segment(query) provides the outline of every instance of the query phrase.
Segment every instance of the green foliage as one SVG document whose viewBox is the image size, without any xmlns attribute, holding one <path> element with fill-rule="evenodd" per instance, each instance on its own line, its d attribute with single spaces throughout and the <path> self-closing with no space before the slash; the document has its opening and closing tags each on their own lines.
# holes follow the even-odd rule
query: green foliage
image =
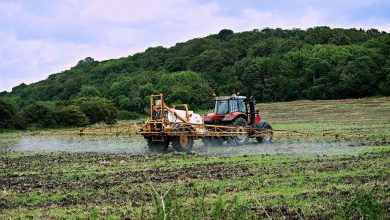
<svg viewBox="0 0 390 220">
<path fill-rule="evenodd" d="M 107 91 L 107 97 L 111 100 L 113 100 L 118 108 L 122 110 L 136 111 L 140 111 L 142 107 L 142 100 L 140 92 L 140 86 L 133 77 L 128 76 L 122 78 L 116 82 L 113 83 Z"/>
<path fill-rule="evenodd" d="M 9 127 L 11 124 L 12 119 L 16 113 L 16 111 L 12 105 L 8 103 L 1 99 L 0 100 L 0 127 L 5 128 Z"/>
<path fill-rule="evenodd" d="M 90 123 L 94 123 L 103 122 L 107 124 L 112 124 L 116 122 L 117 113 L 117 109 L 113 103 L 109 100 L 104 98 L 96 97 L 82 97 L 84 98 L 80 98 L 73 101 L 76 105 L 80 106 L 80 110 L 86 115 L 89 120 Z"/>
<path fill-rule="evenodd" d="M 390 62 L 388 59 L 386 66 L 384 66 L 382 70 L 383 74 L 381 81 L 379 83 L 379 88 L 382 94 L 388 96 L 390 96 Z"/>
<path fill-rule="evenodd" d="M 70 105 L 68 106 L 56 106 L 53 111 L 54 111 L 55 118 L 56 120 L 56 124 L 62 127 L 75 126 L 84 126 L 90 123 L 86 115 L 82 112 L 81 112 L 79 106 Z"/>
<path fill-rule="evenodd" d="M 49 128 L 59 127 L 80 126 L 84 126 L 89 124 L 89 120 L 83 112 L 81 112 L 79 106 L 69 105 L 56 104 L 48 102 L 37 102 L 23 108 L 20 113 L 22 119 L 25 123 L 34 127 Z"/>
<path fill-rule="evenodd" d="M 234 34 L 235 33 L 231 30 L 227 29 L 224 29 L 222 30 L 218 33 L 216 37 L 217 37 L 217 39 L 223 40 L 227 40 L 228 37 Z"/>
<path fill-rule="evenodd" d="M 24 120 L 27 124 L 33 124 L 39 127 L 47 128 L 51 127 L 55 127 L 57 125 L 56 120 L 56 118 L 52 106 L 43 102 L 36 102 L 36 103 L 29 105 L 25 107 L 21 110 L 21 115 Z"/>
<path fill-rule="evenodd" d="M 213 49 L 211 50 L 207 50 L 202 53 L 198 56 L 192 59 L 189 64 L 188 68 L 196 72 L 204 73 L 203 74 L 203 76 L 208 80 L 210 80 L 210 85 L 215 88 L 219 87 L 217 86 L 221 84 L 222 84 L 224 80 L 219 73 L 220 73 L 223 68 L 223 67 L 228 66 L 229 61 L 225 54 L 226 54 L 226 52 L 222 50 L 223 51 L 219 50 Z"/>
<path fill-rule="evenodd" d="M 170 72 L 175 72 L 182 71 L 186 70 L 188 64 L 191 59 L 191 58 L 187 56 L 185 57 L 180 56 L 178 57 L 174 57 L 167 59 L 166 63 L 165 64 L 165 69 Z"/>
<path fill-rule="evenodd" d="M 101 96 L 101 94 L 99 90 L 94 86 L 88 85 L 83 85 L 81 88 L 80 92 L 78 94 L 79 97 L 92 97 Z"/>
<path fill-rule="evenodd" d="M 159 93 L 165 94 L 165 98 L 166 102 L 179 104 L 184 103 L 190 104 L 190 108 L 195 109 L 201 109 L 210 108 L 213 103 L 212 100 L 212 95 L 213 91 L 207 82 L 200 74 L 190 71 L 184 71 L 170 74 L 166 74 L 162 75 L 156 86 L 156 92 Z"/>
<path fill-rule="evenodd" d="M 85 67 L 94 63 L 94 59 L 90 57 L 88 57 L 84 59 L 79 61 L 77 65 L 79 67 Z"/>
<path fill-rule="evenodd" d="M 299 49 L 302 45 L 303 44 L 295 40 L 280 38 L 275 37 L 271 37 L 251 46 L 248 51 L 248 55 L 253 57 L 264 56 L 269 56 L 273 54 L 282 54 L 294 49 Z"/>
<path fill-rule="evenodd" d="M 26 127 L 25 123 L 24 122 L 18 113 L 16 109 L 13 104 L 7 101 L 0 98 L 0 128 L 13 128 L 22 129 Z"/>
</svg>

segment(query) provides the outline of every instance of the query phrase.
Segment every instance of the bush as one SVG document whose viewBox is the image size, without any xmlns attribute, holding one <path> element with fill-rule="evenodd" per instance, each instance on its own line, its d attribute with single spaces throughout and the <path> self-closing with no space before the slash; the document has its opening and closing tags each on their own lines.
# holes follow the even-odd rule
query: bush
<svg viewBox="0 0 390 220">
<path fill-rule="evenodd" d="M 1 99 L 0 100 L 0 128 L 7 128 L 12 127 L 11 124 L 12 119 L 16 113 L 16 112 L 13 106 L 9 103 Z"/>
<path fill-rule="evenodd" d="M 10 103 L 2 99 L 0 99 L 0 128 L 9 128 L 24 129 L 26 126 L 19 114 L 17 112 L 15 107 Z"/>
<path fill-rule="evenodd" d="M 18 129 L 24 129 L 28 126 L 27 125 L 25 121 L 21 116 L 20 113 L 17 113 L 12 119 L 11 124 L 13 128 Z"/>
<path fill-rule="evenodd" d="M 109 100 L 104 98 L 96 97 L 83 97 L 78 99 L 74 100 L 74 103 L 80 107 L 81 112 L 83 112 L 88 118 L 90 123 L 94 123 L 103 122 L 107 124 L 112 124 L 116 122 L 117 113 L 117 109 L 113 103 Z"/>
<path fill-rule="evenodd" d="M 56 124 L 60 126 L 84 126 L 90 123 L 86 115 L 82 112 L 81 112 L 79 107 L 77 106 L 71 105 L 69 106 L 57 106 L 54 110 L 55 117 L 56 121 Z"/>
<path fill-rule="evenodd" d="M 25 123 L 37 125 L 38 127 L 42 127 L 47 128 L 54 127 L 57 125 L 55 115 L 52 106 L 50 106 L 50 104 L 42 102 L 37 102 L 23 108 L 21 111 L 21 116 Z"/>
</svg>

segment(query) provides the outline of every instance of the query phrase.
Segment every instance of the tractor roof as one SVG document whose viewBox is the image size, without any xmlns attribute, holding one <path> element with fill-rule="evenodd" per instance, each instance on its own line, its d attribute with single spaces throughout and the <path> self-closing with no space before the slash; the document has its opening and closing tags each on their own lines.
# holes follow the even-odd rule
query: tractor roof
<svg viewBox="0 0 390 220">
<path fill-rule="evenodd" d="M 241 96 L 233 95 L 231 96 L 225 96 L 215 97 L 215 100 L 225 100 L 240 99 L 246 99 L 246 96 Z"/>
</svg>

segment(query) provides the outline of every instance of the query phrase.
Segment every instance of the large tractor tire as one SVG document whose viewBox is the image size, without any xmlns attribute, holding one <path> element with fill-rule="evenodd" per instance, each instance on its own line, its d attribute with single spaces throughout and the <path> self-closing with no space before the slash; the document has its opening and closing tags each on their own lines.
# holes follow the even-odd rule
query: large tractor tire
<svg viewBox="0 0 390 220">
<path fill-rule="evenodd" d="M 167 151 L 169 144 L 169 142 L 168 141 L 164 142 L 154 142 L 150 139 L 147 139 L 147 143 L 149 151 L 155 153 L 162 153 Z"/>
<path fill-rule="evenodd" d="M 242 135 L 238 136 L 234 136 L 228 137 L 228 139 L 227 140 L 230 145 L 234 145 L 239 146 L 245 145 L 248 143 L 249 137 L 248 135 Z M 234 120 L 230 125 L 230 126 L 237 127 L 236 131 L 245 131 L 245 129 L 248 125 L 247 121 L 243 118 L 240 117 L 235 119 Z"/>
<path fill-rule="evenodd" d="M 204 137 L 203 139 L 202 137 L 202 141 L 204 145 L 204 146 L 209 147 L 217 146 L 221 146 L 223 144 L 224 140 L 222 137 Z"/>
<path fill-rule="evenodd" d="M 256 137 L 257 142 L 263 144 L 267 144 L 272 143 L 273 139 L 273 134 L 271 131 L 271 133 L 266 135 L 262 137 Z M 272 127 L 269 123 L 265 121 L 261 121 L 260 123 L 256 125 L 256 128 L 267 129 L 272 129 Z"/>
<path fill-rule="evenodd" d="M 172 139 L 172 146 L 175 151 L 182 152 L 190 152 L 192 149 L 194 142 L 194 141 L 193 137 L 186 134 L 181 134 L 180 136 L 174 137 Z"/>
</svg>

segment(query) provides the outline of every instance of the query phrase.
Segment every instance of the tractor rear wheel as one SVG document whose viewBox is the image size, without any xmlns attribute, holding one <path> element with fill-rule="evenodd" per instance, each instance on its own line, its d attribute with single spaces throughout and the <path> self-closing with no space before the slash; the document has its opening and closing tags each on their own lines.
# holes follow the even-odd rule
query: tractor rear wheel
<svg viewBox="0 0 390 220">
<path fill-rule="evenodd" d="M 191 151 L 192 147 L 193 147 L 194 141 L 193 137 L 188 135 L 184 133 L 179 136 L 175 137 L 172 138 L 172 146 L 175 151 L 182 152 L 187 152 Z"/>
<path fill-rule="evenodd" d="M 169 144 L 169 142 L 168 141 L 164 142 L 155 142 L 151 140 L 153 139 L 147 139 L 147 142 L 148 148 L 150 152 L 159 153 L 166 152 L 168 148 Z"/>
<path fill-rule="evenodd" d="M 241 146 L 247 144 L 249 137 L 248 135 L 237 135 L 239 136 L 234 136 L 228 137 L 228 143 L 229 143 L 233 145 Z M 229 125 L 237 128 L 233 130 L 239 132 L 244 132 L 246 127 L 248 126 L 248 125 L 247 121 L 243 118 L 239 117 L 240 118 L 237 118 Z"/>
<path fill-rule="evenodd" d="M 265 144 L 272 143 L 273 137 L 273 133 L 271 132 L 266 132 L 268 133 L 261 137 L 256 137 L 257 142 L 263 144 L 263 143 Z M 272 126 L 267 122 L 265 122 L 261 127 L 257 127 L 260 128 L 267 129 L 271 129 L 272 131 Z"/>
</svg>

